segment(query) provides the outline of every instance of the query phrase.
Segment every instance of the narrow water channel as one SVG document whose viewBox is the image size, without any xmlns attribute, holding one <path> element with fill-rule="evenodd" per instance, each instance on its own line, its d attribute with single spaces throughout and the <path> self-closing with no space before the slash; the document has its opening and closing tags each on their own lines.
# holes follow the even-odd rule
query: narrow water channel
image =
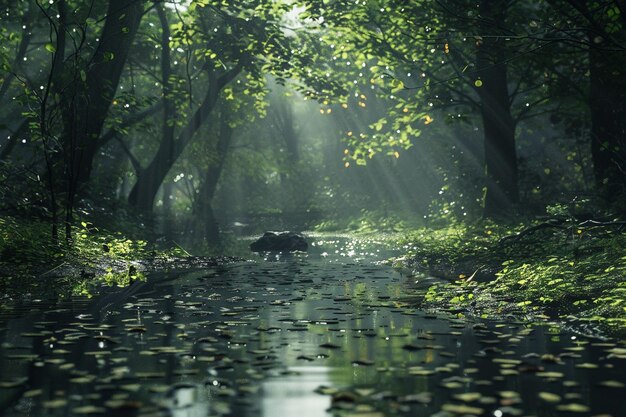
<svg viewBox="0 0 626 417">
<path fill-rule="evenodd" d="M 464 320 L 442 313 L 419 311 L 407 301 L 415 290 L 415 281 L 375 262 L 387 255 L 381 245 L 319 238 L 310 253 L 285 257 L 271 256 L 211 269 L 154 274 L 135 291 L 120 291 L 89 300 L 78 298 L 65 303 L 23 307 L 21 313 L 0 321 L 0 404 L 3 416 L 58 416 L 77 415 L 205 417 L 230 415 L 239 417 L 404 416 L 626 416 L 626 346 L 623 341 L 590 339 L 562 331 L 555 325 L 532 326 L 519 322 Z"/>
</svg>

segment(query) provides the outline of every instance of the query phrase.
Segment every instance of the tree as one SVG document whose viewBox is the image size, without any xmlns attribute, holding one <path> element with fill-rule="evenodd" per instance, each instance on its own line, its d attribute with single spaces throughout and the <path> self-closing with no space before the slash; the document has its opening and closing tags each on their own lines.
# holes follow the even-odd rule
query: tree
<svg viewBox="0 0 626 417">
<path fill-rule="evenodd" d="M 596 188 L 608 200 L 626 199 L 626 30 L 624 26 L 626 22 L 625 10 L 620 1 L 610 1 L 601 5 L 577 0 L 571 0 L 567 2 L 577 13 L 578 21 L 582 21 L 588 41 L 589 83 L 589 91 L 588 102 L 591 115 L 591 151 L 593 159 Z"/>
<path fill-rule="evenodd" d="M 301 59 L 298 53 L 292 54 L 297 48 L 293 39 L 287 36 L 280 25 L 283 14 L 289 10 L 289 6 L 281 3 L 265 2 L 256 0 L 227 5 L 218 2 L 194 1 L 173 35 L 173 44 L 181 48 L 188 48 L 191 59 L 187 64 L 204 74 L 207 86 L 200 104 L 174 139 L 163 138 L 156 153 L 147 166 L 138 173 L 137 181 L 129 196 L 129 202 L 143 211 L 151 211 L 158 190 L 168 172 L 214 109 L 225 89 L 236 79 L 245 85 L 242 92 L 262 99 L 265 93 L 265 75 L 271 72 L 281 76 L 283 81 L 297 66 L 293 65 Z"/>
<path fill-rule="evenodd" d="M 61 97 L 61 105 L 63 116 L 63 127 L 62 138 L 67 164 L 66 172 L 67 177 L 68 215 L 71 220 L 71 210 L 77 192 L 88 184 L 96 155 L 101 145 L 100 138 L 111 105 L 116 94 L 118 85 L 136 34 L 144 13 L 144 1 L 109 0 L 106 12 L 106 18 L 92 56 L 85 62 L 80 59 L 81 48 L 86 39 L 73 40 L 78 46 L 69 58 L 75 61 L 63 78 L 70 81 L 61 87 L 57 85 L 55 90 Z M 57 51 L 64 51 L 65 47 L 63 34 L 67 31 L 67 6 L 58 1 L 60 23 L 57 32 Z M 64 58 L 60 52 L 55 52 L 59 57 Z M 86 20 L 87 27 L 91 21 Z"/>
<path fill-rule="evenodd" d="M 355 148 L 351 156 L 360 163 L 382 148 L 390 149 L 390 154 L 395 155 L 403 148 L 407 148 L 426 126 L 435 121 L 435 113 L 444 115 L 448 121 L 472 122 L 475 117 L 482 122 L 484 137 L 484 163 L 486 172 L 484 214 L 489 216 L 507 213 L 518 202 L 517 165 L 515 134 L 517 124 L 529 116 L 530 110 L 546 103 L 546 90 L 536 76 L 538 68 L 532 59 L 535 45 L 528 41 L 527 31 L 520 22 L 530 6 L 516 2 L 498 2 L 486 0 L 476 3 L 460 0 L 436 3 L 387 1 L 376 4 L 365 2 L 357 6 L 348 2 L 334 2 L 323 6 L 316 2 L 305 2 L 308 18 L 324 18 L 320 25 L 327 44 L 333 48 L 333 59 L 343 63 L 342 70 L 348 73 L 347 80 L 359 79 L 358 88 L 367 88 L 362 79 L 367 76 L 370 87 L 391 101 L 390 113 L 374 124 L 366 140 L 354 139 L 351 143 Z"/>
</svg>

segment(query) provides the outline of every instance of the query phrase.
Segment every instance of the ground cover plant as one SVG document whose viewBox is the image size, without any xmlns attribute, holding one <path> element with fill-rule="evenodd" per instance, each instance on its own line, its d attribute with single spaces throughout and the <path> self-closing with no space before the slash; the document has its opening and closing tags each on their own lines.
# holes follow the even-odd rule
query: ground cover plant
<svg viewBox="0 0 626 417">
<path fill-rule="evenodd" d="M 483 317 L 513 314 L 533 316 L 546 315 L 565 321 L 593 324 L 610 332 L 623 335 L 626 322 L 626 263 L 624 223 L 620 221 L 583 221 L 558 217 L 515 225 L 504 225 L 488 221 L 473 224 L 457 223 L 436 229 L 422 229 L 408 234 L 404 243 L 410 247 L 407 256 L 395 261 L 400 265 L 427 274 L 445 278 L 450 282 L 440 282 L 424 289 L 422 303 L 426 306 L 444 306 L 451 309 L 469 309 L 472 313 Z"/>
</svg>

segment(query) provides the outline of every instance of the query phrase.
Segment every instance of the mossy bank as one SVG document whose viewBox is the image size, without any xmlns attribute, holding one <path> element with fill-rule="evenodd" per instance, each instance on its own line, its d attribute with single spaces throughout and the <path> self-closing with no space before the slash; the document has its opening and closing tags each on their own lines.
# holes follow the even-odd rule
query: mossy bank
<svg viewBox="0 0 626 417">
<path fill-rule="evenodd" d="M 515 225 L 503 225 L 490 222 L 482 222 L 474 224 L 456 223 L 436 229 L 420 229 L 407 234 L 404 243 L 409 249 L 405 257 L 395 259 L 395 266 L 422 275 L 422 279 L 429 276 L 443 278 L 421 288 L 415 302 L 424 307 L 444 308 L 461 314 L 469 313 L 482 317 L 499 317 L 510 315 L 517 317 L 551 318 L 574 323 L 581 328 L 600 329 L 609 334 L 622 336 L 626 334 L 626 225 L 618 221 L 579 221 L 572 219 L 555 218 Z"/>
</svg>

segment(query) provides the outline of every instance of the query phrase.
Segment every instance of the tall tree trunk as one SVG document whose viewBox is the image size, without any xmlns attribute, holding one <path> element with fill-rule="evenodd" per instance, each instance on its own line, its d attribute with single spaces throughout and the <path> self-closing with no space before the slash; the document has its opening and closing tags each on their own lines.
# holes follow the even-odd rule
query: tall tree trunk
<svg viewBox="0 0 626 417">
<path fill-rule="evenodd" d="M 204 225 L 204 237 L 209 244 L 214 245 L 220 245 L 219 226 L 212 207 L 212 202 L 224 165 L 225 160 L 232 142 L 233 130 L 228 122 L 229 116 L 227 110 L 223 108 L 220 113 L 220 124 L 218 138 L 215 151 L 216 155 L 215 161 L 206 171 L 198 193 L 194 202 L 193 213 L 197 224 Z"/>
<path fill-rule="evenodd" d="M 305 204 L 302 197 L 304 196 L 297 187 L 299 182 L 297 166 L 299 159 L 299 148 L 298 137 L 295 127 L 293 109 L 290 102 L 280 97 L 273 101 L 270 108 L 273 121 L 273 127 L 278 135 L 280 140 L 276 141 L 276 149 L 280 163 L 280 179 L 282 191 L 282 207 L 283 213 L 292 211 Z"/>
<path fill-rule="evenodd" d="M 222 88 L 238 75 L 242 68 L 239 64 L 217 78 L 213 71 L 209 71 L 209 86 L 203 101 L 187 124 L 179 134 L 176 140 L 162 140 L 155 156 L 147 167 L 138 172 L 137 180 L 129 196 L 129 203 L 144 212 L 152 211 L 154 200 L 159 188 L 169 171 L 197 131 L 207 119 L 217 102 L 219 94 Z"/>
<path fill-rule="evenodd" d="M 589 54 L 590 80 L 589 103 L 591 118 L 591 149 L 596 187 L 602 197 L 611 202 L 626 198 L 626 51 L 610 51 L 599 45 L 590 47 Z"/>
<path fill-rule="evenodd" d="M 519 200 L 517 159 L 515 141 L 515 125 L 510 108 L 510 102 L 507 81 L 507 67 L 505 61 L 505 52 L 504 37 L 493 36 L 499 34 L 498 26 L 504 21 L 506 13 L 506 5 L 496 0 L 481 0 L 481 35 L 485 35 L 480 42 L 476 55 L 478 80 L 483 84 L 476 87 L 481 100 L 481 114 L 483 123 L 484 139 L 485 166 L 487 181 L 487 189 L 484 202 L 484 215 L 488 217 L 506 214 Z"/>
<path fill-rule="evenodd" d="M 161 68 L 163 103 L 162 134 L 162 140 L 168 143 L 174 143 L 175 137 L 175 128 L 176 110 L 172 95 L 171 76 L 172 76 L 170 50 L 170 28 L 164 8 L 160 3 L 155 5 L 159 17 L 162 29 L 161 44 L 161 49 L 162 53 L 161 60 Z M 174 161 L 174 147 L 168 147 L 169 155 L 167 155 L 168 161 Z"/>
<path fill-rule="evenodd" d="M 76 89 L 74 93 L 74 108 L 65 113 L 73 113 L 73 117 L 65 117 L 64 139 L 73 142 L 69 168 L 73 183 L 71 188 L 85 187 L 90 178 L 94 159 L 101 144 L 99 138 L 111 104 L 116 93 L 127 58 L 144 13 L 145 0 L 109 0 L 107 15 L 98 45 L 88 68 L 82 71 L 76 69 Z"/>
<path fill-rule="evenodd" d="M 161 78 L 163 99 L 162 136 L 162 141 L 169 144 L 175 144 L 175 125 L 176 111 L 173 99 L 171 81 L 172 71 L 171 67 L 170 32 L 169 24 L 165 10 L 162 4 L 154 4 L 161 24 Z M 164 228 L 163 232 L 167 239 L 173 240 L 174 228 L 172 214 L 172 200 L 173 184 L 167 181 L 163 186 L 163 222 Z M 168 163 L 174 160 L 174 146 L 168 146 L 166 150 L 170 153 L 166 156 Z"/>
</svg>

